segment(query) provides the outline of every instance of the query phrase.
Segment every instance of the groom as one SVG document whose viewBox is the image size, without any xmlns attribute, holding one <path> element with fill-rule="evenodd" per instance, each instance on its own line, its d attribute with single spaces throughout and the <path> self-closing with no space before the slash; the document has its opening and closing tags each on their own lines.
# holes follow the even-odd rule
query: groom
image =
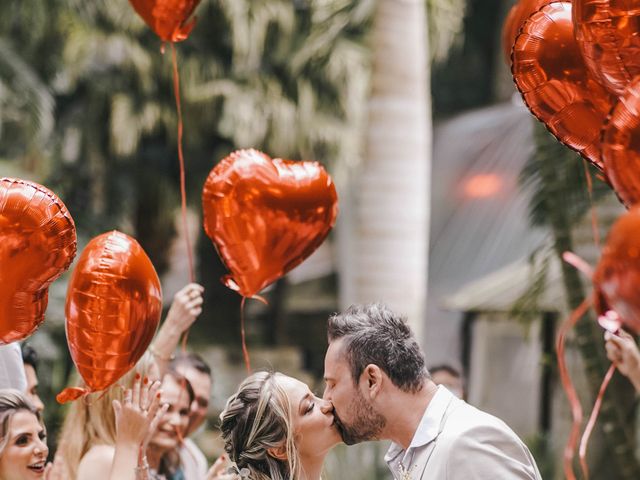
<svg viewBox="0 0 640 480">
<path fill-rule="evenodd" d="M 328 320 L 328 348 L 325 359 L 325 399 L 333 403 L 336 422 L 345 443 L 349 445 L 369 440 L 391 439 L 393 443 L 384 457 L 396 480 L 436 479 L 445 480 L 542 480 L 535 461 L 527 448 L 514 432 L 501 420 L 477 409 L 457 398 L 444 387 L 433 384 L 425 365 L 424 355 L 404 319 L 381 304 L 354 305 L 345 312 L 335 315 Z"/>
</svg>

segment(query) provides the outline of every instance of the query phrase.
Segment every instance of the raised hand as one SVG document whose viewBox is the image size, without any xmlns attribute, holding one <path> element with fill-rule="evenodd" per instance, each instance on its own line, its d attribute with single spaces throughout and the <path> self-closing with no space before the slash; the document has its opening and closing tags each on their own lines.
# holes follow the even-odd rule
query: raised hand
<svg viewBox="0 0 640 480">
<path fill-rule="evenodd" d="M 191 326 L 202 312 L 203 296 L 204 289 L 201 285 L 194 283 L 190 283 L 175 294 L 174 299 L 165 320 L 165 324 L 170 324 L 182 333 Z"/>
<path fill-rule="evenodd" d="M 141 445 L 149 435 L 149 429 L 152 433 L 160 417 L 163 409 L 159 409 L 160 397 L 160 381 L 150 383 L 146 377 L 142 382 L 139 375 L 137 375 L 132 389 L 126 389 L 123 404 L 114 399 L 113 403 L 116 419 L 117 442 Z"/>
<path fill-rule="evenodd" d="M 620 330 L 616 335 L 609 332 L 605 332 L 605 347 L 607 356 L 616 366 L 619 372 L 629 378 L 637 391 L 640 392 L 640 351 L 633 337 L 624 331 Z"/>
<path fill-rule="evenodd" d="M 48 463 L 45 468 L 44 475 L 44 480 L 68 480 L 70 476 L 67 465 L 65 461 L 60 454 L 55 456 L 53 463 Z"/>
<path fill-rule="evenodd" d="M 143 457 L 148 442 L 156 428 L 158 423 L 168 408 L 166 404 L 160 409 L 160 381 L 150 382 L 146 377 L 141 381 L 140 375 L 136 375 L 133 388 L 125 390 L 124 399 L 122 403 L 117 400 L 112 401 L 116 419 L 116 438 L 115 453 L 110 475 L 111 480 L 135 479 L 136 466 Z"/>
</svg>

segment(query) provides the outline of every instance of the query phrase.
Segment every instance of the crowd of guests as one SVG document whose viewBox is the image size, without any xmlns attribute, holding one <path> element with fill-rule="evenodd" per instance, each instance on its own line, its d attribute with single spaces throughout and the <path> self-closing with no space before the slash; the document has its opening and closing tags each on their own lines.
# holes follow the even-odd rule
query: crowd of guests
<svg viewBox="0 0 640 480">
<path fill-rule="evenodd" d="M 380 304 L 353 307 L 328 319 L 328 348 L 325 360 L 325 389 L 322 399 L 314 395 L 305 383 L 277 372 L 258 372 L 248 377 L 229 400 L 219 419 L 226 452 L 209 467 L 206 457 L 189 437 L 205 424 L 212 385 L 211 367 L 195 353 L 176 352 L 180 338 L 202 311 L 203 287 L 191 283 L 177 293 L 165 321 L 152 344 L 135 368 L 108 390 L 73 402 L 68 410 L 58 440 L 56 456 L 50 460 L 42 414 L 45 407 L 38 394 L 38 353 L 24 344 L 17 358 L 14 344 L 0 349 L 0 425 L 0 480 L 38 479 L 145 480 L 320 479 L 325 456 L 340 441 L 349 445 L 369 440 L 387 439 L 393 441 L 385 459 L 395 479 L 406 480 L 425 478 L 452 479 L 496 478 L 537 480 L 541 478 L 531 453 L 513 431 L 500 420 L 465 403 L 463 376 L 448 364 L 425 369 L 424 356 L 405 320 Z M 640 392 L 640 352 L 633 338 L 624 332 L 604 335 L 607 355 Z"/>
</svg>

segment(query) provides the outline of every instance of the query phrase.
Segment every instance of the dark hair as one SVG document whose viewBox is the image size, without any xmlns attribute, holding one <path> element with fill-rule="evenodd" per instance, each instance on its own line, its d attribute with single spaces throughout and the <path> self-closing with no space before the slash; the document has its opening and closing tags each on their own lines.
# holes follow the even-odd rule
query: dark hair
<svg viewBox="0 0 640 480">
<path fill-rule="evenodd" d="M 350 364 L 353 380 L 356 385 L 367 364 L 374 364 L 381 368 L 389 377 L 394 385 L 404 391 L 414 393 L 420 391 L 430 374 L 426 370 L 424 356 L 404 317 L 396 314 L 385 305 L 380 303 L 360 305 L 353 305 L 344 312 L 330 317 L 328 323 L 328 343 L 343 338 L 345 339 L 344 347 L 347 360 Z"/>
<path fill-rule="evenodd" d="M 438 372 L 443 371 L 458 379 L 462 379 L 461 373 L 457 369 L 452 366 L 448 364 L 442 364 L 433 366 L 429 370 L 430 374 L 432 375 Z"/>
<path fill-rule="evenodd" d="M 182 366 L 190 367 L 195 369 L 200 372 L 205 374 L 211 377 L 212 375 L 211 369 L 207 362 L 199 355 L 191 352 L 187 353 L 181 353 L 183 352 L 177 354 L 175 358 L 171 362 L 170 367 L 174 369 L 174 370 Z"/>
<path fill-rule="evenodd" d="M 39 360 L 37 352 L 34 348 L 27 344 L 22 344 L 21 347 L 22 359 L 24 364 L 32 366 L 37 373 L 37 368 Z"/>
</svg>

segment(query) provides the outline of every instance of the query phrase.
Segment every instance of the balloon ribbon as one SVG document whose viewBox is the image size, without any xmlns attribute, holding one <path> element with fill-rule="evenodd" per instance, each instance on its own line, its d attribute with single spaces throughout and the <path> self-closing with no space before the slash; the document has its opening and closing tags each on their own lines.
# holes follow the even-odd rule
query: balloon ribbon
<svg viewBox="0 0 640 480">
<path fill-rule="evenodd" d="M 567 480 L 576 480 L 572 464 L 576 446 L 579 438 L 582 419 L 583 415 L 582 408 L 575 389 L 570 377 L 565 359 L 565 349 L 566 335 L 584 315 L 590 306 L 591 302 L 590 296 L 582 302 L 561 325 L 556 342 L 556 349 L 559 371 L 563 387 L 570 403 L 573 420 L 572 426 L 569 438 L 564 450 L 563 461 L 563 469 Z"/>
<path fill-rule="evenodd" d="M 186 190 L 185 181 L 185 171 L 183 149 L 182 145 L 183 141 L 183 125 L 180 92 L 180 83 L 177 62 L 177 54 L 175 44 L 171 42 L 173 70 L 173 79 L 174 91 L 178 120 L 178 151 L 180 171 L 181 212 L 183 228 L 188 256 L 190 281 L 195 282 L 195 276 L 192 252 L 190 239 L 187 224 Z"/>
<path fill-rule="evenodd" d="M 602 383 L 591 414 L 580 442 L 579 451 L 579 455 L 580 463 L 585 480 L 588 480 L 589 476 L 589 472 L 586 460 L 586 456 L 589 439 L 598 417 L 600 410 L 604 394 L 612 378 L 615 371 L 615 365 L 612 363 L 606 373 Z"/>
</svg>

